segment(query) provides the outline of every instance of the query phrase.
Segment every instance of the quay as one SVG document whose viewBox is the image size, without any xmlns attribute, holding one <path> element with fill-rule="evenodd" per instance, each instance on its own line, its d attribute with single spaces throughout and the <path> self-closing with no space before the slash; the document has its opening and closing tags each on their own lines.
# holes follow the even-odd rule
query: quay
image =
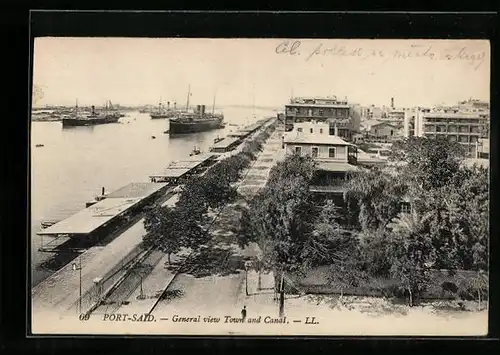
<svg viewBox="0 0 500 355">
<path fill-rule="evenodd" d="M 238 130 L 235 132 L 229 133 L 227 138 L 222 139 L 215 143 L 210 149 L 211 152 L 218 153 L 226 153 L 231 151 L 235 149 L 239 145 L 248 137 L 254 133 L 260 128 L 270 121 L 270 118 L 266 118 L 258 121 L 248 126 Z"/>
<path fill-rule="evenodd" d="M 201 173 L 216 162 L 216 156 L 213 154 L 201 154 L 192 156 L 181 161 L 175 161 L 170 163 L 163 172 L 149 175 L 151 182 L 161 182 L 176 183 L 197 174 Z"/>
<path fill-rule="evenodd" d="M 77 250 L 87 244 L 98 241 L 103 235 L 111 233 L 119 224 L 127 222 L 133 215 L 139 212 L 142 208 L 166 191 L 167 184 L 143 183 L 131 183 L 107 195 L 102 196 L 102 200 L 53 225 L 36 233 L 42 238 L 42 245 L 39 250 L 43 252 L 57 252 L 74 249 Z M 50 238 L 50 242 L 44 243 L 43 237 Z"/>
<path fill-rule="evenodd" d="M 130 222 L 133 217 L 141 216 L 142 208 L 149 204 L 174 205 L 178 196 L 175 190 L 179 183 L 191 176 L 201 174 L 218 161 L 221 157 L 216 154 L 199 154 L 182 160 L 170 163 L 163 173 L 150 175 L 151 182 L 143 183 L 132 183 L 111 193 L 102 196 L 102 200 L 68 218 L 36 233 L 42 237 L 65 238 L 70 241 L 91 239 L 95 235 L 115 234 L 114 238 L 105 245 L 95 245 L 85 249 L 80 249 L 81 254 L 71 263 L 65 265 L 49 277 L 32 288 L 32 298 L 31 302 L 33 317 L 43 324 L 42 314 L 80 314 L 89 312 L 107 294 L 117 287 L 137 264 L 151 253 L 142 247 L 142 238 L 146 234 L 143 218 Z M 267 118 L 247 128 L 250 136 L 273 118 Z M 56 253 L 66 249 L 62 247 L 69 242 L 55 247 L 45 246 L 43 250 Z M 116 231 L 118 223 L 123 229 Z M 32 322 L 34 331 L 36 321 Z M 123 228 L 126 221 L 130 223 Z M 239 139 L 239 144 L 245 139 Z"/>
</svg>

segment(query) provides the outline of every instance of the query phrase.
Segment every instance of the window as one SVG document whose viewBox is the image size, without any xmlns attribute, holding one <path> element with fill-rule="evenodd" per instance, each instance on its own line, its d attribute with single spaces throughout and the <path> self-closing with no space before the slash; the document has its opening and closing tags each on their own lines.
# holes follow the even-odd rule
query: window
<svg viewBox="0 0 500 355">
<path fill-rule="evenodd" d="M 323 130 L 324 129 L 320 128 L 320 134 L 323 134 Z"/>
<path fill-rule="evenodd" d="M 312 157 L 314 158 L 318 157 L 318 147 L 312 147 Z"/>
<path fill-rule="evenodd" d="M 301 128 L 297 128 L 297 132 L 301 132 L 304 130 Z"/>
<path fill-rule="evenodd" d="M 301 155 L 301 152 L 302 150 L 300 146 L 296 146 L 295 149 L 295 153 L 299 155 Z"/>
<path fill-rule="evenodd" d="M 312 135 L 313 131 L 313 128 L 310 128 L 310 132 Z"/>
<path fill-rule="evenodd" d="M 335 158 L 336 149 L 334 148 L 329 148 L 329 157 L 331 158 Z"/>
<path fill-rule="evenodd" d="M 403 213 L 410 213 L 411 211 L 411 207 L 410 203 L 406 202 L 402 202 L 400 205 L 400 212 Z"/>
</svg>

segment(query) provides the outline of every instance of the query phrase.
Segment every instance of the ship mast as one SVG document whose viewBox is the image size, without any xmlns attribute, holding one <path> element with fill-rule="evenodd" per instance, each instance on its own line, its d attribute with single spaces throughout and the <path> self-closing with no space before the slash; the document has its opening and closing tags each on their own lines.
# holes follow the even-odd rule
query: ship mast
<svg viewBox="0 0 500 355">
<path fill-rule="evenodd" d="M 216 89 L 214 92 L 213 104 L 212 111 L 212 115 L 214 115 L 215 104 L 216 94 Z"/>
<path fill-rule="evenodd" d="M 190 91 L 190 86 L 189 84 L 188 89 L 187 101 L 186 108 L 186 112 L 188 112 L 189 108 L 189 99 L 191 94 Z"/>
</svg>

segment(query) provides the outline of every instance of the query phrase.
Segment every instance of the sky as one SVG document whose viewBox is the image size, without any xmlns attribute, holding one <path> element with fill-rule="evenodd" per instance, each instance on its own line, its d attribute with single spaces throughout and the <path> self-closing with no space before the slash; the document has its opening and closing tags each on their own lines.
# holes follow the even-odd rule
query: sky
<svg viewBox="0 0 500 355">
<path fill-rule="evenodd" d="M 490 55 L 489 42 L 484 40 L 408 40 L 308 39 L 200 39 L 166 38 L 59 38 L 44 37 L 35 39 L 33 55 L 33 82 L 37 92 L 35 105 L 74 105 L 78 98 L 79 105 L 100 105 L 110 99 L 114 104 L 127 105 L 158 104 L 160 98 L 164 103 L 176 101 L 178 106 L 186 105 L 189 86 L 191 91 L 190 105 L 203 104 L 210 106 L 216 95 L 216 105 L 231 105 L 284 106 L 291 96 L 335 96 L 360 104 L 390 105 L 390 98 L 394 97 L 396 107 L 404 107 L 443 104 L 454 104 L 460 100 L 475 98 L 489 101 Z"/>
</svg>

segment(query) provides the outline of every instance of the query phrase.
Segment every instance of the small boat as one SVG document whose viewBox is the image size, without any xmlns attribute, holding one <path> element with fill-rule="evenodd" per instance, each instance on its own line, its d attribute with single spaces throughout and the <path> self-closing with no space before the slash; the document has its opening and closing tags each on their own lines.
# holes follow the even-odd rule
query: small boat
<svg viewBox="0 0 500 355">
<path fill-rule="evenodd" d="M 44 145 L 42 144 L 36 144 L 36 147 L 44 147 Z"/>
<path fill-rule="evenodd" d="M 190 156 L 192 156 L 201 154 L 201 150 L 197 147 L 194 147 L 194 148 L 190 154 Z"/>
</svg>

